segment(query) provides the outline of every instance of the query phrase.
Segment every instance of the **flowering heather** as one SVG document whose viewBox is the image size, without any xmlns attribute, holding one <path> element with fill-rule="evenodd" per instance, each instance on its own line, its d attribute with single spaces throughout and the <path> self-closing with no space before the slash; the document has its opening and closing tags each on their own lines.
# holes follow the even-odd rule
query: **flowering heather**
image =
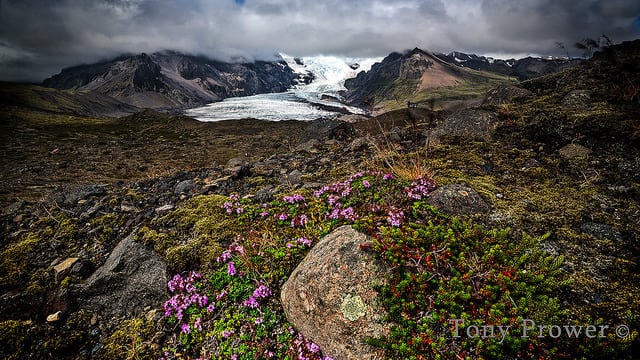
<svg viewBox="0 0 640 360">
<path fill-rule="evenodd" d="M 427 176 L 421 176 L 404 189 L 404 190 L 410 198 L 416 200 L 420 200 L 427 195 L 437 187 L 434 180 Z"/>
<path fill-rule="evenodd" d="M 306 226 L 308 222 L 308 218 L 306 214 L 302 214 L 294 217 L 291 219 L 291 227 L 302 227 Z"/>
<path fill-rule="evenodd" d="M 299 245 L 307 247 L 311 247 L 312 241 L 305 237 L 301 237 L 297 239 L 296 238 L 296 243 Z"/>
<path fill-rule="evenodd" d="M 389 209 L 388 213 L 387 220 L 392 226 L 398 227 L 401 225 L 404 220 L 404 213 L 401 209 L 397 208 L 393 206 Z"/>
<path fill-rule="evenodd" d="M 227 263 L 227 273 L 230 277 L 231 276 L 237 275 L 237 271 L 235 267 L 235 265 L 233 261 L 229 261 L 231 262 Z"/>
<path fill-rule="evenodd" d="M 260 305 L 257 301 L 257 300 L 254 296 L 250 296 L 248 300 L 246 300 L 243 302 L 243 306 L 251 308 L 259 308 L 260 306 Z"/>
<path fill-rule="evenodd" d="M 253 295 L 256 299 L 261 299 L 266 298 L 272 295 L 272 291 L 266 285 L 262 284 L 259 287 L 254 290 Z"/>
<path fill-rule="evenodd" d="M 293 204 L 299 203 L 303 203 L 305 202 L 305 198 L 301 195 L 296 193 L 290 196 L 284 196 L 283 200 L 288 203 Z"/>
</svg>

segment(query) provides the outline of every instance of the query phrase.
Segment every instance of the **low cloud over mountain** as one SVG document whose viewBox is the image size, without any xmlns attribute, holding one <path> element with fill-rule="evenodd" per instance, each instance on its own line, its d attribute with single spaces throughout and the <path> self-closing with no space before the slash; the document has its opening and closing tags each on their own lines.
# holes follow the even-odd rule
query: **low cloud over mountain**
<svg viewBox="0 0 640 360">
<path fill-rule="evenodd" d="M 193 0 L 177 2 L 165 0 L 100 0 L 96 1 L 66 0 L 53 1 L 33 0 L 9 0 L 0 2 L 0 79 L 39 81 L 65 67 L 98 61 L 126 53 L 152 52 L 167 49 L 202 55 L 225 61 L 241 56 L 248 60 L 256 59 L 271 60 L 274 53 L 283 52 L 299 56 L 322 54 L 357 56 L 383 56 L 393 51 L 417 46 L 443 52 L 454 50 L 491 55 L 562 54 L 555 42 L 565 43 L 570 50 L 575 41 L 605 33 L 616 42 L 632 39 L 640 35 L 638 23 L 640 3 L 626 0 L 593 0 L 585 2 L 541 0 L 527 1 L 486 0 L 482 2 L 463 0 L 344 1 L 332 0 L 310 1 L 286 0 L 223 0 L 212 2 Z"/>
</svg>

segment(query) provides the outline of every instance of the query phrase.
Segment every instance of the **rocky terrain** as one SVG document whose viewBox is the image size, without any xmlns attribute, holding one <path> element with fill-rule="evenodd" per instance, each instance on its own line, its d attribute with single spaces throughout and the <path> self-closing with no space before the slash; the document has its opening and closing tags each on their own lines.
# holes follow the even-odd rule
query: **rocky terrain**
<svg viewBox="0 0 640 360">
<path fill-rule="evenodd" d="M 203 124 L 187 118 L 146 111 L 121 118 L 96 118 L 65 109 L 49 109 L 46 101 L 23 106 L 16 100 L 2 112 L 2 201 L 0 267 L 0 355 L 4 358 L 105 358 L 272 358 L 351 359 L 367 353 L 367 358 L 607 358 L 634 359 L 639 349 L 640 182 L 640 123 L 640 41 L 610 47 L 585 64 L 520 83 L 514 81 L 489 90 L 478 105 L 462 109 L 404 108 L 376 116 L 305 122 L 264 122 L 250 119 Z M 541 337 L 497 339 L 454 338 L 448 318 L 515 326 L 527 318 L 540 324 L 607 325 L 611 331 L 601 338 Z M 378 77 L 364 74 L 355 80 L 383 95 L 397 72 L 418 85 L 426 72 L 438 67 L 441 81 L 459 81 L 470 73 L 432 59 L 428 53 L 414 51 L 411 56 L 393 55 L 378 66 Z M 356 329 L 361 342 L 346 336 Z M 311 276 L 317 268 L 324 276 Z M 345 276 L 362 280 L 345 282 Z"/>
<path fill-rule="evenodd" d="M 289 88 L 300 79 L 284 61 L 270 62 L 261 61 L 242 63 L 227 63 L 170 51 L 156 53 L 125 56 L 101 63 L 77 66 L 65 69 L 60 73 L 43 81 L 42 86 L 60 89 L 68 89 L 92 91 L 109 96 L 124 103 L 142 108 L 163 109 L 183 109 L 221 100 L 228 97 L 253 95 L 258 93 L 281 92 Z"/>
</svg>

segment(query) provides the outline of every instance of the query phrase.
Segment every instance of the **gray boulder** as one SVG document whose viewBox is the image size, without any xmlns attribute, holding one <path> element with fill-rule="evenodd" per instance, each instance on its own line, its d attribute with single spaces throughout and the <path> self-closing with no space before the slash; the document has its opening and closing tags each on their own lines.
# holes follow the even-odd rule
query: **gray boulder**
<svg viewBox="0 0 640 360">
<path fill-rule="evenodd" d="M 473 189 L 467 186 L 459 184 L 450 184 L 438 188 L 428 195 L 426 201 L 428 203 L 444 213 L 455 216 L 471 214 L 486 213 L 490 212 L 490 207 L 480 195 Z"/>
<path fill-rule="evenodd" d="M 148 306 L 156 306 L 167 297 L 167 267 L 165 262 L 151 250 L 134 240 L 135 229 L 131 235 L 120 241 L 102 266 L 89 277 L 79 291 L 78 302 L 79 307 L 98 312 L 104 316 L 117 317 L 128 317 L 139 314 Z"/>
<path fill-rule="evenodd" d="M 433 133 L 436 137 L 445 136 L 453 136 L 471 140 L 489 140 L 493 135 L 498 124 L 499 118 L 495 113 L 481 109 L 467 108 L 455 112 L 449 116 L 440 124 L 436 127 Z"/>
</svg>

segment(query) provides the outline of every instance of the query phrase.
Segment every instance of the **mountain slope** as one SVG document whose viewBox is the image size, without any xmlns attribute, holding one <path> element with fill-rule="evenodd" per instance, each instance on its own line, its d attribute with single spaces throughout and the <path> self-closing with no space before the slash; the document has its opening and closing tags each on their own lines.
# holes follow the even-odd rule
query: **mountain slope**
<svg viewBox="0 0 640 360">
<path fill-rule="evenodd" d="M 193 107 L 235 96 L 243 96 L 261 93 L 286 91 L 294 83 L 298 76 L 283 62 L 272 62 L 258 61 L 251 63 L 226 63 L 170 51 L 147 54 L 124 56 L 112 60 L 94 64 L 77 66 L 66 69 L 43 82 L 43 86 L 61 89 L 89 90 L 110 96 L 125 103 L 139 107 L 158 109 L 171 109 Z"/>
<path fill-rule="evenodd" d="M 117 117 L 133 113 L 141 109 L 119 101 L 106 95 L 95 92 L 88 91 L 58 90 L 30 84 L 8 83 L 1 82 L 0 85 L 0 103 L 6 107 L 5 112 L 11 108 L 22 110 L 31 110 L 85 116 L 104 116 Z"/>
<path fill-rule="evenodd" d="M 549 59 L 534 57 L 528 57 L 520 59 L 511 59 L 505 60 L 459 52 L 452 52 L 448 54 L 435 54 L 436 57 L 453 65 L 480 71 L 486 71 L 504 75 L 516 77 L 520 80 L 524 80 L 539 76 L 544 75 L 575 66 L 583 61 L 576 59 L 567 59 L 557 58 Z"/>
<path fill-rule="evenodd" d="M 372 66 L 370 71 L 359 73 L 355 78 L 349 79 L 344 83 L 347 90 L 345 97 L 352 103 L 368 107 L 375 113 L 381 112 L 406 106 L 407 102 L 430 103 L 434 100 L 447 103 L 479 97 L 483 93 L 491 87 L 499 83 L 514 81 L 505 76 L 486 72 L 482 72 L 456 66 L 444 61 L 430 52 L 416 48 L 403 54 L 397 53 L 392 53 L 380 62 Z M 446 106 L 442 103 L 438 106 Z"/>
</svg>

